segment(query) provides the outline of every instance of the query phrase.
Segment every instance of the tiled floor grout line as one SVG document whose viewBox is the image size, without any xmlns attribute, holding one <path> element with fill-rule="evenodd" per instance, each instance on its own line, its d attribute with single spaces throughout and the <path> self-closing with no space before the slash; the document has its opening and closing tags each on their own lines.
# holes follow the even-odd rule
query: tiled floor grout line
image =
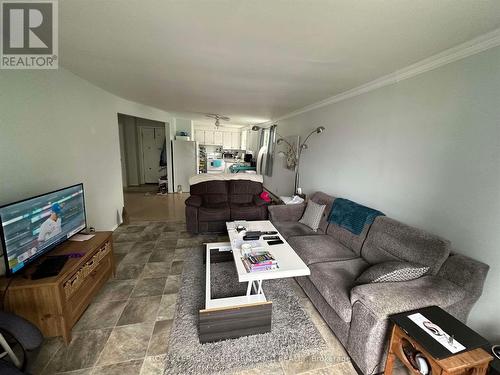
<svg viewBox="0 0 500 375">
<path fill-rule="evenodd" d="M 163 299 L 163 296 L 164 294 L 161 295 L 160 303 L 157 310 L 156 315 L 155 321 L 153 325 L 153 330 L 151 333 L 146 350 L 145 356 L 143 360 L 143 362 L 141 366 L 140 372 L 142 372 L 143 369 L 146 361 L 146 359 L 148 356 L 148 352 L 151 341 L 153 337 L 154 331 L 156 324 L 158 321 L 159 312 L 161 307 L 161 299 Z M 166 283 L 165 281 L 165 286 L 163 290 L 163 292 L 165 291 Z M 169 335 L 170 337 L 170 332 Z"/>
<path fill-rule="evenodd" d="M 110 339 L 114 329 L 116 328 L 120 318 L 124 311 L 127 304 L 130 299 L 131 298 L 127 298 L 127 303 L 126 303 L 122 312 L 118 317 L 114 325 L 111 329 L 111 331 L 105 343 L 102 348 L 102 349 L 97 357 L 97 358 L 92 367 L 92 370 L 90 375 L 93 375 L 94 371 L 94 370 L 97 366 L 102 355 Z"/>
<path fill-rule="evenodd" d="M 181 268 L 180 274 L 171 275 L 173 263 L 176 262 L 176 254 L 178 252 L 179 262 L 183 263 L 182 255 L 185 253 L 180 249 L 184 250 L 195 247 L 203 247 L 206 242 L 212 241 L 203 237 L 203 243 L 197 242 L 196 236 L 190 236 L 185 233 L 185 230 L 175 229 L 174 231 L 166 230 L 165 232 L 175 232 L 174 237 L 163 238 L 161 233 L 164 233 L 161 229 L 157 239 L 153 241 L 154 245 L 149 254 L 140 273 L 130 273 L 130 270 L 125 271 L 124 275 L 124 279 L 111 278 L 110 281 L 117 280 L 122 281 L 133 280 L 136 282 L 126 298 L 113 300 L 114 301 L 124 301 L 124 306 L 111 327 L 101 327 L 97 329 L 110 329 L 111 331 L 103 345 L 91 367 L 82 368 L 77 370 L 72 370 L 68 375 L 81 370 L 90 370 L 90 375 L 97 375 L 97 369 L 100 367 L 104 367 L 107 373 L 108 369 L 114 368 L 115 365 L 125 364 L 125 363 L 137 361 L 133 368 L 137 369 L 140 373 L 145 372 L 149 369 L 157 369 L 157 367 L 160 363 L 155 361 L 162 356 L 164 362 L 169 350 L 167 345 L 166 353 L 148 356 L 150 346 L 153 341 L 153 335 L 155 331 L 155 327 L 158 322 L 158 320 L 162 306 L 161 302 L 165 294 L 169 277 L 172 277 L 172 280 L 177 287 L 180 287 L 180 280 L 174 280 L 181 277 L 184 264 L 181 264 L 182 267 L 176 266 L 176 269 Z M 144 335 L 143 338 L 144 339 L 143 344 L 147 340 L 144 355 L 140 358 L 131 359 L 126 356 L 110 357 L 111 362 L 106 357 L 106 362 L 110 362 L 105 364 L 99 365 L 99 361 L 103 358 L 103 354 L 111 340 L 114 331 L 117 329 L 128 326 L 150 323 L 149 317 L 146 321 L 140 321 L 135 323 L 127 324 L 120 326 L 118 324 L 124 313 L 126 308 L 132 299 L 137 297 L 132 297 L 134 293 L 138 288 L 140 282 L 149 278 L 145 279 L 146 269 L 149 264 L 153 264 L 159 262 L 166 263 L 166 266 L 158 268 L 150 267 L 148 273 L 150 275 L 157 275 L 156 277 L 152 277 L 152 279 L 165 278 L 165 283 L 160 295 L 160 302 L 155 313 L 151 314 L 154 318 L 149 336 Z M 317 363 L 321 367 L 307 369 L 290 367 L 288 372 L 286 369 L 286 362 L 279 360 L 278 362 L 279 368 L 284 375 L 296 374 L 294 371 L 300 370 L 297 374 L 305 374 L 310 372 L 315 373 L 325 369 L 333 368 L 342 363 L 329 364 Z M 132 238 L 135 236 L 124 236 L 122 240 L 117 241 L 117 243 L 127 243 L 132 242 L 133 244 L 130 249 L 125 252 L 118 254 L 125 254 L 125 256 L 133 251 L 134 247 L 144 242 L 150 242 L 152 235 L 156 229 L 152 225 L 151 230 L 145 231 L 144 240 L 129 241 L 125 238 Z M 327 345 L 329 351 L 331 347 L 323 330 L 319 330 L 316 314 L 300 302 L 299 306 L 306 314 L 316 328 Z M 63 343 L 52 355 L 49 354 L 47 362 L 43 367 L 43 371 L 46 371 L 60 350 L 64 350 Z M 158 331 L 159 342 L 168 345 L 172 332 L 170 328 L 166 335 L 166 341 L 164 342 L 159 338 L 163 335 L 162 330 Z M 158 262 L 149 262 L 155 251 L 168 251 L 170 255 L 164 254 L 155 258 Z M 174 243 L 173 248 L 169 246 L 164 247 L 160 246 L 160 242 L 165 240 L 167 245 L 170 243 Z M 154 348 L 158 348 L 158 350 L 154 349 L 156 352 L 165 350 L 161 345 L 157 346 L 155 341 Z M 157 294 L 147 294 L 144 296 L 139 296 L 136 298 L 148 297 L 152 297 Z M 116 263 L 117 268 L 122 264 L 123 256 Z M 149 224 L 145 221 L 141 221 L 141 224 L 131 223 L 140 226 Z M 221 243 L 223 241 L 222 237 L 218 237 L 213 240 Z M 54 364 L 56 369 L 63 369 L 63 367 L 58 367 L 57 360 Z M 176 298 L 174 305 L 174 315 L 178 302 Z M 117 235 L 120 236 L 127 233 L 126 229 Z M 175 223 L 174 228 L 178 221 L 176 220 L 169 221 L 169 223 Z M 172 308 L 171 304 L 165 304 L 169 310 Z M 148 364 L 146 364 L 148 357 L 152 357 L 152 361 L 148 361 Z M 162 374 L 165 369 L 165 362 L 163 364 L 163 371 L 158 374 Z M 178 290 L 173 292 L 175 293 L 168 293 L 178 295 Z M 80 332 L 94 330 L 92 329 L 86 329 Z M 171 318 L 172 324 L 175 319 L 175 316 Z M 98 302 L 108 301 L 107 299 L 103 299 L 102 301 L 95 301 Z M 158 223 L 165 223 L 165 221 L 158 221 Z M 124 265 L 130 265 L 127 261 Z M 121 296 L 125 297 L 122 292 L 121 291 Z M 110 294 L 110 297 L 115 295 L 117 294 Z M 129 278 L 133 275 L 137 277 Z M 142 359 L 142 363 L 137 362 Z M 302 299 L 298 294 L 299 300 Z M 265 361 L 262 365 L 266 366 Z M 158 293 L 157 289 L 154 293 Z M 126 321 L 134 321 L 130 320 L 126 319 Z M 274 370 L 278 370 L 275 366 Z M 128 368 L 129 365 L 124 365 Z M 169 314 L 164 316 L 171 316 Z M 171 249 L 173 252 L 170 254 Z M 296 290 L 295 293 L 299 293 Z M 53 375 L 51 372 L 49 375 Z"/>
</svg>

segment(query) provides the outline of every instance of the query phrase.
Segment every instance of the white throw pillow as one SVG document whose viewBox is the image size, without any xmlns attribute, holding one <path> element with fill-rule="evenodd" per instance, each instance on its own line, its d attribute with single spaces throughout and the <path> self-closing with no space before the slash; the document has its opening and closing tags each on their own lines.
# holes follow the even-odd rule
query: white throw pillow
<svg viewBox="0 0 500 375">
<path fill-rule="evenodd" d="M 311 228 L 312 230 L 317 231 L 322 216 L 325 209 L 326 205 L 320 205 L 312 201 L 308 201 L 305 211 L 302 217 L 299 222 Z"/>
</svg>

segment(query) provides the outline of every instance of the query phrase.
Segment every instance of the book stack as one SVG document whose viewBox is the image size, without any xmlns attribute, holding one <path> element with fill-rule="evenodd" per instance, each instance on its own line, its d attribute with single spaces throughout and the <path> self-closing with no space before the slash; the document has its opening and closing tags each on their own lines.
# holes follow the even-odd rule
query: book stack
<svg viewBox="0 0 500 375">
<path fill-rule="evenodd" d="M 248 272 L 256 272 L 260 271 L 273 270 L 279 268 L 277 262 L 273 256 L 267 251 L 261 252 L 253 252 L 243 257 L 242 260 L 243 264 Z"/>
</svg>

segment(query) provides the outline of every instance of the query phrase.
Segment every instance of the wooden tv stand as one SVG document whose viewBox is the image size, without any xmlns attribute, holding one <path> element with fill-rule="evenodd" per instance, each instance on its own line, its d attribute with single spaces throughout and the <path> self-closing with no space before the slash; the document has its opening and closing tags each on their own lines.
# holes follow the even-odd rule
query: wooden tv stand
<svg viewBox="0 0 500 375">
<path fill-rule="evenodd" d="M 74 253 L 86 253 L 82 258 L 69 258 L 62 270 L 57 276 L 35 280 L 31 280 L 30 276 L 36 268 L 38 261 L 28 267 L 23 274 L 14 276 L 5 296 L 5 310 L 16 313 L 36 325 L 42 332 L 45 337 L 62 336 L 67 345 L 71 340 L 71 330 L 90 303 L 92 298 L 96 295 L 103 285 L 115 271 L 115 266 L 112 248 L 112 232 L 96 232 L 93 238 L 84 242 L 67 241 L 58 246 L 40 258 L 40 262 L 48 255 L 60 255 Z M 4 277 L 1 283 L 3 291 L 9 280 Z"/>
</svg>

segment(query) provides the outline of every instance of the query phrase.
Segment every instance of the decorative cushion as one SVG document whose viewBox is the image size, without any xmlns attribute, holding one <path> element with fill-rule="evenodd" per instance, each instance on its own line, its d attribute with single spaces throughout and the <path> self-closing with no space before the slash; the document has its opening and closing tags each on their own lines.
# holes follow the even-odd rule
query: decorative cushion
<svg viewBox="0 0 500 375">
<path fill-rule="evenodd" d="M 327 205 L 321 205 L 316 203 L 310 200 L 307 204 L 305 211 L 302 217 L 299 222 L 311 228 L 315 232 L 318 230 L 319 224 L 326 206 Z"/>
<path fill-rule="evenodd" d="M 429 267 L 413 263 L 397 261 L 390 261 L 373 265 L 363 272 L 356 280 L 356 284 L 363 284 L 387 282 L 396 282 L 413 280 L 419 278 L 424 275 L 429 271 Z"/>
</svg>

